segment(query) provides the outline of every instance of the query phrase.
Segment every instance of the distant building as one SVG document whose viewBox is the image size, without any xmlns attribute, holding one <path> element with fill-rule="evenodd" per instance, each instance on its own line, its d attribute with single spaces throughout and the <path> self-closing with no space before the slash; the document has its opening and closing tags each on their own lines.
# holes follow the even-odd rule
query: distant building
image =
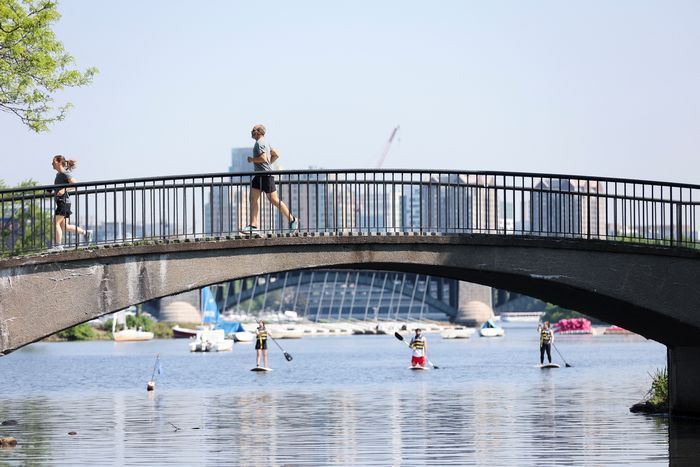
<svg viewBox="0 0 700 467">
<path fill-rule="evenodd" d="M 583 237 L 605 239 L 607 230 L 606 222 L 607 216 L 607 200 L 603 182 L 585 180 L 572 181 L 577 184 L 581 195 L 581 232 Z"/>
<path fill-rule="evenodd" d="M 565 236 L 580 237 L 582 230 L 582 213 L 581 197 L 579 193 L 579 187 L 575 180 L 552 178 L 542 178 L 535 185 L 531 195 L 531 223 L 530 228 L 532 234 L 548 236 Z"/>
<path fill-rule="evenodd" d="M 221 180 L 219 185 L 214 185 L 211 189 L 210 201 L 206 203 L 204 215 L 205 221 L 205 235 L 225 235 L 236 232 L 249 223 L 249 189 L 250 177 L 232 177 Z M 231 163 L 229 167 L 229 173 L 236 173 L 249 172 L 253 170 L 253 166 L 247 162 L 247 157 L 252 155 L 253 147 L 240 147 L 231 149 Z"/>
<path fill-rule="evenodd" d="M 494 178 L 479 175 L 433 174 L 424 178 L 419 185 L 413 184 L 403 200 L 404 212 L 403 224 L 413 230 L 421 229 L 425 231 L 486 233 L 495 231 L 498 227 L 498 198 Z"/>
<path fill-rule="evenodd" d="M 252 156 L 253 152 L 253 147 L 241 147 L 237 148 L 231 148 L 231 164 L 229 167 L 229 172 L 234 173 L 247 172 L 252 171 L 253 167 L 250 163 L 247 162 L 247 157 Z"/>
</svg>

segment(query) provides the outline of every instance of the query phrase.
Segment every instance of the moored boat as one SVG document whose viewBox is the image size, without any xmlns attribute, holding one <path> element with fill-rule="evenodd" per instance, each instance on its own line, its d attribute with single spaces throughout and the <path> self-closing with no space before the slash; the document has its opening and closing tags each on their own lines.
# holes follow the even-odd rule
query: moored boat
<svg viewBox="0 0 700 467">
<path fill-rule="evenodd" d="M 603 334 L 606 335 L 636 335 L 633 332 L 618 326 L 614 325 L 607 327 L 603 330 Z"/>
<path fill-rule="evenodd" d="M 154 333 L 149 331 L 145 331 L 134 329 L 123 329 L 125 330 L 114 332 L 113 335 L 113 339 L 118 342 L 133 341 L 144 341 L 153 339 Z"/>
<path fill-rule="evenodd" d="M 583 318 L 571 318 L 569 319 L 562 319 L 553 325 L 554 331 L 559 334 L 593 334 L 594 332 L 590 320 Z"/>
<path fill-rule="evenodd" d="M 270 336 L 276 339 L 301 339 L 304 335 L 304 329 L 300 327 L 296 326 L 270 325 L 268 329 Z"/>
<path fill-rule="evenodd" d="M 541 317 L 545 313 L 541 312 L 504 312 L 500 314 L 501 321 L 504 323 L 538 323 Z"/>
<path fill-rule="evenodd" d="M 441 337 L 444 339 L 467 339 L 471 337 L 475 332 L 474 328 L 465 327 L 461 326 L 456 327 L 448 328 L 441 331 Z"/>
<path fill-rule="evenodd" d="M 480 335 L 483 337 L 502 337 L 505 333 L 503 328 L 495 324 L 493 320 L 489 320 L 483 324 L 479 331 Z"/>
<path fill-rule="evenodd" d="M 230 351 L 233 347 L 233 339 L 225 339 L 225 334 L 223 329 L 215 329 L 211 330 L 202 330 L 198 331 L 194 340 L 189 343 L 190 352 L 213 352 Z"/>
<path fill-rule="evenodd" d="M 173 332 L 173 338 L 191 338 L 196 336 L 197 329 L 192 329 L 181 327 L 176 325 L 171 328 Z"/>
<path fill-rule="evenodd" d="M 248 343 L 253 342 L 255 338 L 255 334 L 252 333 L 247 331 L 241 331 L 233 333 L 233 340 L 238 343 Z"/>
<path fill-rule="evenodd" d="M 155 333 L 148 331 L 144 331 L 141 329 L 131 329 L 127 328 L 125 309 L 115 313 L 115 314 L 112 320 L 112 332 L 113 340 L 117 342 L 136 341 L 145 341 L 153 339 Z M 123 326 L 123 330 L 117 331 L 117 326 Z"/>
</svg>

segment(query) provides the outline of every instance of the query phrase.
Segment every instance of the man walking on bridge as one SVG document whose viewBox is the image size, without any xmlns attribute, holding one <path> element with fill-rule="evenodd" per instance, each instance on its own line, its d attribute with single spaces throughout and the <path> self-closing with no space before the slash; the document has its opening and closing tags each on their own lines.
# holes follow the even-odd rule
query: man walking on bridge
<svg viewBox="0 0 700 467">
<path fill-rule="evenodd" d="M 253 177 L 251 184 L 251 204 L 250 223 L 240 231 L 246 235 L 253 235 L 259 226 L 259 204 L 261 192 L 265 192 L 270 202 L 279 209 L 283 216 L 286 217 L 289 223 L 289 232 L 294 233 L 298 228 L 298 222 L 297 218 L 293 216 L 284 202 L 280 200 L 276 191 L 274 176 L 270 175 L 265 175 L 264 172 L 272 171 L 271 165 L 277 160 L 278 154 L 274 149 L 270 148 L 264 138 L 266 131 L 265 127 L 260 124 L 256 124 L 251 131 L 251 137 L 256 140 L 253 150 L 253 156 L 247 158 L 248 163 L 253 163 L 255 172 L 263 172 Z"/>
</svg>

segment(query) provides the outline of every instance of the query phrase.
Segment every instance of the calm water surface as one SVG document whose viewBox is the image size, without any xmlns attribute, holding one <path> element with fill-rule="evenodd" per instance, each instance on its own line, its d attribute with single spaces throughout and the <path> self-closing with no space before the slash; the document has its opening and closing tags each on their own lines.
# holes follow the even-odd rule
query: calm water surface
<svg viewBox="0 0 700 467">
<path fill-rule="evenodd" d="M 423 372 L 408 371 L 409 350 L 392 336 L 319 337 L 280 341 L 295 360 L 286 362 L 278 348 L 270 347 L 270 373 L 249 372 L 256 359 L 253 346 L 237 344 L 230 354 L 191 354 L 184 339 L 134 343 L 37 343 L 0 359 L 0 420 L 15 419 L 18 425 L 0 427 L 0 436 L 15 436 L 20 443 L 16 448 L 0 450 L 0 465 L 124 465 L 151 464 L 210 465 L 223 464 L 260 465 L 596 465 L 624 464 L 669 465 L 669 420 L 631 414 L 627 408 L 643 397 L 650 385 L 649 372 L 665 366 L 666 352 L 662 345 L 637 337 L 603 336 L 561 336 L 556 344 L 573 368 L 538 370 L 537 333 L 528 328 L 510 328 L 503 339 L 442 340 L 438 335 L 428 335 L 431 360 L 442 368 Z M 148 393 L 144 387 L 150 378 L 155 354 L 160 352 L 164 373 L 157 377 L 156 392 Z"/>
</svg>

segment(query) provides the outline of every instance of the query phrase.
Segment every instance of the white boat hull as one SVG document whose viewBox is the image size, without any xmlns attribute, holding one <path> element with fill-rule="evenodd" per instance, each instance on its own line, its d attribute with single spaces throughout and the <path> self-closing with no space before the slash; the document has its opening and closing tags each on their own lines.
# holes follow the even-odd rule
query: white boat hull
<svg viewBox="0 0 700 467">
<path fill-rule="evenodd" d="M 482 337 L 500 337 L 504 336 L 504 330 L 501 328 L 482 328 L 478 331 Z"/>
<path fill-rule="evenodd" d="M 449 328 L 451 329 L 446 329 L 441 332 L 441 337 L 444 339 L 467 339 L 471 337 L 475 332 L 475 328 Z"/>
<path fill-rule="evenodd" d="M 127 329 L 115 332 L 113 335 L 114 340 L 118 342 L 133 341 L 145 341 L 153 339 L 154 335 L 153 332 L 140 331 L 133 329 Z"/>
<path fill-rule="evenodd" d="M 278 326 L 267 326 L 267 328 L 271 337 L 277 339 L 301 339 L 304 335 L 304 329 L 300 327 Z"/>
<path fill-rule="evenodd" d="M 533 323 L 537 324 L 541 318 L 544 313 L 542 312 L 505 312 L 500 314 L 501 321 L 505 323 L 521 323 L 525 324 L 529 323 Z"/>
<path fill-rule="evenodd" d="M 233 334 L 233 340 L 238 343 L 248 343 L 253 342 L 255 338 L 255 334 L 251 333 L 247 331 L 241 331 Z"/>
</svg>

